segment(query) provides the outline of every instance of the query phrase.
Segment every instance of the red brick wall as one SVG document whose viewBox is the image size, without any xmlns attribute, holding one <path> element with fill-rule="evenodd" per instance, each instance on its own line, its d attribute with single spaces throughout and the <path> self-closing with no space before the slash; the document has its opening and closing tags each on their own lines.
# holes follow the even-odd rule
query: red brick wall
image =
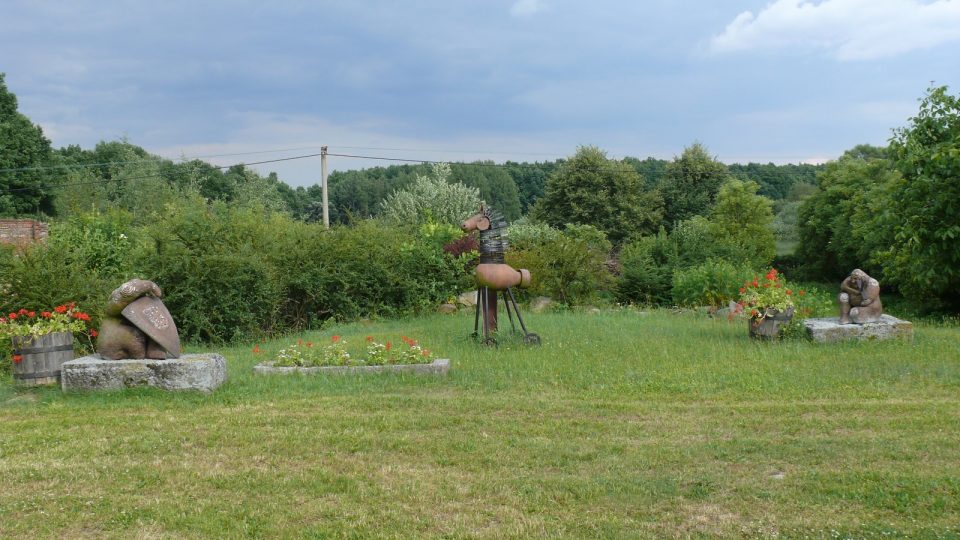
<svg viewBox="0 0 960 540">
<path fill-rule="evenodd" d="M 48 236 L 48 224 L 46 223 L 34 220 L 0 219 L 0 243 L 7 244 L 12 244 L 21 246 L 36 242 L 40 242 L 45 241 Z"/>
</svg>

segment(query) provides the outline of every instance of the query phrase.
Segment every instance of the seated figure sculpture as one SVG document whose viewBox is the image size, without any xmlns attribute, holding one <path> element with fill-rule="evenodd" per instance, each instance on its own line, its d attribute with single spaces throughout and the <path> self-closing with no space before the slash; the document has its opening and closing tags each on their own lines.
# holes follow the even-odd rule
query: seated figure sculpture
<svg viewBox="0 0 960 540">
<path fill-rule="evenodd" d="M 152 281 L 133 279 L 123 284 L 112 292 L 105 311 L 97 344 L 99 353 L 103 358 L 115 360 L 126 359 L 153 359 L 160 360 L 179 357 L 181 352 L 177 330 L 172 318 L 160 299 L 162 295 L 161 289 Z"/>
<path fill-rule="evenodd" d="M 882 306 L 879 296 L 880 289 L 879 282 L 860 269 L 855 269 L 850 274 L 841 284 L 841 292 L 838 299 L 840 308 L 840 324 L 849 324 L 853 323 L 860 324 L 878 321 L 882 314 Z"/>
</svg>

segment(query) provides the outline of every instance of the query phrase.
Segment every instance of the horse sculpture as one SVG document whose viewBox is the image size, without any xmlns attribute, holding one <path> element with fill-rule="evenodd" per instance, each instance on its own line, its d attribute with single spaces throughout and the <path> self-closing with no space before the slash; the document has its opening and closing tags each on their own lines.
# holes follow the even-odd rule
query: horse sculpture
<svg viewBox="0 0 960 540">
<path fill-rule="evenodd" d="M 481 205 L 479 213 L 462 222 L 461 229 L 466 232 L 479 231 L 480 262 L 475 270 L 478 291 L 474 333 L 475 337 L 479 336 L 479 323 L 482 312 L 483 320 L 483 343 L 490 345 L 497 343 L 492 334 L 497 331 L 497 292 L 501 290 L 512 329 L 516 330 L 513 320 L 514 312 L 524 334 L 524 341 L 529 344 L 540 344 L 540 339 L 538 335 L 527 331 L 512 291 L 512 287 L 524 288 L 530 285 L 531 274 L 527 269 L 516 270 L 504 262 L 504 253 L 508 245 L 506 234 L 506 221 L 500 213 L 491 208 Z"/>
</svg>

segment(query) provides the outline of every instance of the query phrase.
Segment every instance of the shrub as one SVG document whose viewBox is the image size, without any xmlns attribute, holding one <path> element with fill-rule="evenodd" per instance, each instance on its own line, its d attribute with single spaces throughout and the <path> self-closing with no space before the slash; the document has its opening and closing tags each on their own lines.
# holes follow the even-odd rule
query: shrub
<svg viewBox="0 0 960 540">
<path fill-rule="evenodd" d="M 636 303 L 650 305 L 663 305 L 671 302 L 672 274 L 678 258 L 676 244 L 670 240 L 665 230 L 661 228 L 660 234 L 634 240 L 625 245 L 620 254 L 621 274 L 617 283 L 616 291 L 618 300 L 625 303 Z"/>
<path fill-rule="evenodd" d="M 508 264 L 516 268 L 526 268 L 532 273 L 532 287 L 528 290 L 532 294 L 547 295 L 566 305 L 580 304 L 600 299 L 610 293 L 613 278 L 606 264 L 610 243 L 603 232 L 592 226 L 569 226 L 569 230 L 556 235 L 549 234 L 543 235 L 547 239 L 541 243 L 509 251 L 506 258 Z"/>
<path fill-rule="evenodd" d="M 722 259 L 711 259 L 704 263 L 685 269 L 678 270 L 674 273 L 672 283 L 672 294 L 674 302 L 679 305 L 692 306 L 706 305 L 711 306 L 725 306 L 732 300 L 737 299 L 739 287 L 741 283 L 751 278 L 754 274 L 750 267 L 742 265 L 738 266 Z"/>
</svg>

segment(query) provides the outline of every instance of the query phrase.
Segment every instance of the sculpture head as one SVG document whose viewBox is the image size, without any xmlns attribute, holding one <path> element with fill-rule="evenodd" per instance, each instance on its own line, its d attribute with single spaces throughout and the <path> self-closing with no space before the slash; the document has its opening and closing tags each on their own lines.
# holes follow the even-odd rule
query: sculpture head
<svg viewBox="0 0 960 540">
<path fill-rule="evenodd" d="M 475 231 L 484 231 L 489 229 L 491 225 L 491 219 L 483 205 L 480 205 L 479 213 L 476 214 L 462 222 L 460 229 L 467 233 Z"/>
</svg>

